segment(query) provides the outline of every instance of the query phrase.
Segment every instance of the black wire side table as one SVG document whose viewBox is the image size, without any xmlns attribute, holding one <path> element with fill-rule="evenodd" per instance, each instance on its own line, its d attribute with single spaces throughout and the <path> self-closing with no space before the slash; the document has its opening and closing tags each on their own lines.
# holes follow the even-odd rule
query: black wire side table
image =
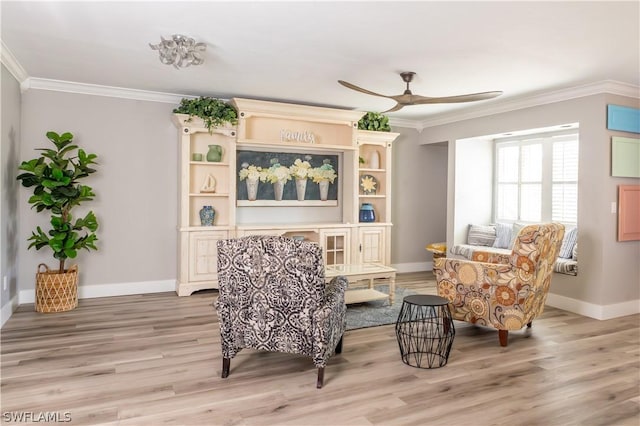
<svg viewBox="0 0 640 426">
<path fill-rule="evenodd" d="M 430 295 L 413 295 L 405 297 L 395 327 L 396 335 L 402 359 L 405 364 L 419 368 L 434 368 L 446 366 L 455 335 L 454 323 L 446 299 L 438 296 Z"/>
</svg>

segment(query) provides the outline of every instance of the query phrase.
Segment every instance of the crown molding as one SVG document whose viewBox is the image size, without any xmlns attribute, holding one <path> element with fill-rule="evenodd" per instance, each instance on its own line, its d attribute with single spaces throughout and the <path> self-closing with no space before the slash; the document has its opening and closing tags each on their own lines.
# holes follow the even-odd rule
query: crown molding
<svg viewBox="0 0 640 426">
<path fill-rule="evenodd" d="M 611 80 L 602 81 L 569 88 L 497 103 L 466 112 L 454 112 L 421 121 L 418 128 L 420 130 L 431 127 L 497 114 L 578 98 L 597 94 L 606 93 L 634 98 L 640 98 L 640 87 L 634 85 Z"/>
<path fill-rule="evenodd" d="M 82 83 L 40 78 L 28 78 L 22 85 L 24 91 L 31 89 L 57 91 L 62 92 L 100 96 L 166 103 L 176 104 L 180 102 L 182 98 L 197 98 L 195 96 L 149 91 L 127 88 Z"/>
<path fill-rule="evenodd" d="M 28 75 L 24 69 L 19 63 L 15 57 L 5 44 L 4 41 L 0 40 L 1 45 L 0 50 L 0 59 L 7 69 L 21 85 L 28 77 Z"/>
<path fill-rule="evenodd" d="M 603 81 L 555 91 L 492 104 L 465 112 L 453 112 L 422 120 L 413 120 L 389 117 L 390 126 L 416 129 L 419 133 L 426 128 L 532 107 L 603 93 L 607 93 L 634 98 L 640 98 L 640 87 L 634 85 L 611 80 Z M 5 64 L 5 49 L 10 58 L 6 59 L 12 63 L 16 73 L 11 70 L 13 75 L 21 82 L 21 88 L 23 92 L 30 89 L 46 90 L 147 101 L 177 104 L 184 98 L 196 98 L 197 96 L 148 91 L 127 88 L 107 86 L 39 78 L 28 77 L 22 68 L 2 43 L 2 60 Z M 21 81 L 19 76 L 24 76 Z"/>
<path fill-rule="evenodd" d="M 398 118 L 389 117 L 389 122 L 390 126 L 395 127 L 412 128 L 420 131 L 423 129 L 420 127 L 421 123 L 421 122 L 417 120 L 404 119 Z"/>
</svg>

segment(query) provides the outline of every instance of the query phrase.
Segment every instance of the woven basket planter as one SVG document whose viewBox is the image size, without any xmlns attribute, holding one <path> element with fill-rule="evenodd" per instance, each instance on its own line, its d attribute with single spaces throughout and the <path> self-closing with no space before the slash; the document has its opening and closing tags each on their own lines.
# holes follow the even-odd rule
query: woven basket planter
<svg viewBox="0 0 640 426">
<path fill-rule="evenodd" d="M 55 312 L 62 312 L 72 310 L 78 306 L 77 288 L 78 268 L 75 264 L 63 273 L 56 271 L 52 271 L 44 264 L 39 264 L 36 276 L 36 289 L 35 308 L 36 312 L 48 313 Z"/>
</svg>

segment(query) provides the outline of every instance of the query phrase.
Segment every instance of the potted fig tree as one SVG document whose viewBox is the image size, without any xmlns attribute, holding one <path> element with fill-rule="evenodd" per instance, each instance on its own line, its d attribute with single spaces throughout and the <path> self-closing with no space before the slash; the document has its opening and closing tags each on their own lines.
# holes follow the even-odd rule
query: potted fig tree
<svg viewBox="0 0 640 426">
<path fill-rule="evenodd" d="M 77 264 L 65 269 L 66 259 L 75 259 L 80 249 L 97 250 L 96 244 L 98 224 L 94 213 L 90 210 L 84 217 L 74 218 L 71 213 L 73 208 L 86 201 L 92 200 L 95 195 L 91 187 L 79 183 L 84 179 L 96 171 L 92 166 L 97 158 L 96 154 L 88 154 L 73 143 L 73 135 L 67 132 L 60 135 L 50 130 L 46 135 L 56 148 L 40 148 L 41 153 L 39 157 L 21 163 L 19 169 L 24 171 L 16 177 L 24 187 L 32 188 L 33 194 L 28 201 L 37 212 L 50 211 L 50 229 L 46 232 L 39 226 L 31 233 L 29 249 L 33 247 L 37 250 L 48 246 L 53 252 L 54 258 L 58 260 L 57 269 L 51 269 L 44 264 L 39 264 L 36 276 L 36 290 L 35 307 L 37 312 L 60 312 L 74 309 L 78 305 L 77 290 L 78 269 Z"/>
</svg>

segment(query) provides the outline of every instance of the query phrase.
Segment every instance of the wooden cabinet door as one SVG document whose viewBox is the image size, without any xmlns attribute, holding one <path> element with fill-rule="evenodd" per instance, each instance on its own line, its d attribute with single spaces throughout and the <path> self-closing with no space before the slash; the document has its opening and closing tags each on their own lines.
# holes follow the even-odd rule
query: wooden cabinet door
<svg viewBox="0 0 640 426">
<path fill-rule="evenodd" d="M 194 232 L 190 234 L 190 245 L 189 249 L 190 253 L 189 281 L 198 281 L 217 280 L 217 247 L 216 245 L 218 240 L 227 238 L 227 231 L 209 231 L 205 232 Z"/>
<path fill-rule="evenodd" d="M 359 259 L 360 263 L 377 263 L 384 264 L 386 263 L 385 254 L 385 227 L 361 227 L 359 230 L 359 245 L 358 249 L 360 258 Z"/>
</svg>

